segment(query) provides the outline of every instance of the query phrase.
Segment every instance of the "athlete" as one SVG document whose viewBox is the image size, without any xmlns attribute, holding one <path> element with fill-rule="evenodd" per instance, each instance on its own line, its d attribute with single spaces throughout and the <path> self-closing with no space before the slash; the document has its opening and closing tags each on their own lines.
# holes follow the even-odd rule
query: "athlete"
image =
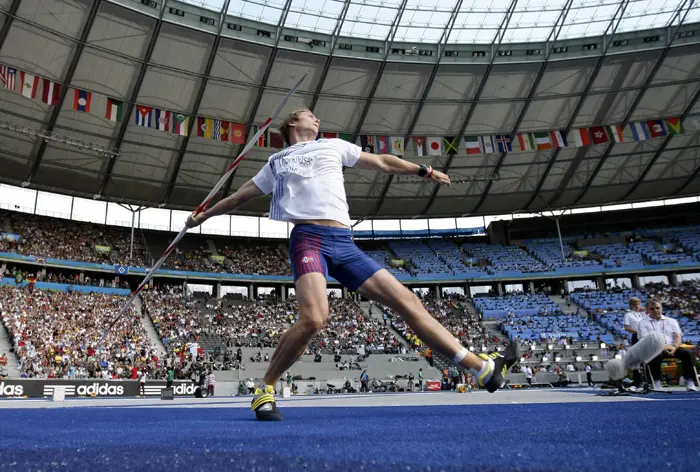
<svg viewBox="0 0 700 472">
<path fill-rule="evenodd" d="M 354 167 L 397 175 L 416 175 L 441 185 L 451 185 L 448 176 L 427 166 L 415 164 L 391 155 L 378 155 L 362 151 L 361 147 L 340 139 L 316 139 L 321 122 L 307 109 L 299 109 L 288 115 L 282 123 L 281 132 L 289 147 L 271 156 L 258 174 L 229 196 L 199 215 L 191 215 L 187 220 L 187 227 L 196 227 L 211 217 L 229 213 L 253 199 L 271 193 L 270 218 L 295 224 L 290 237 L 290 256 L 300 314 L 297 322 L 282 335 L 264 378 L 264 385 L 256 390 L 251 406 L 258 420 L 282 420 L 274 399 L 274 384 L 302 355 L 311 339 L 324 327 L 329 315 L 326 287 L 327 276 L 332 276 L 351 292 L 356 292 L 397 312 L 425 344 L 443 353 L 476 376 L 479 384 L 492 393 L 502 386 L 507 369 L 517 360 L 517 346 L 514 342 L 502 354 L 496 353 L 475 355 L 462 346 L 449 331 L 427 312 L 416 295 L 400 283 L 387 271 L 361 251 L 353 242 L 343 176 L 343 167 Z"/>
</svg>

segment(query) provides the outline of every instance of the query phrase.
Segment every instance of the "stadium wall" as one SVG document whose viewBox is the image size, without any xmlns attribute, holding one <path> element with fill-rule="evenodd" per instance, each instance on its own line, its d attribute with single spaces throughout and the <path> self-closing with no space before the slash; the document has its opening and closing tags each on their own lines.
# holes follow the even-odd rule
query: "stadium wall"
<svg viewBox="0 0 700 472">
<path fill-rule="evenodd" d="M 88 293 L 98 293 L 123 296 L 126 296 L 130 294 L 130 290 L 108 287 L 91 286 L 83 285 L 64 284 L 48 282 L 36 282 L 34 285 L 37 289 L 67 292 L 70 291 Z M 24 287 L 31 284 L 28 282 L 24 281 L 18 284 L 15 280 L 10 279 L 8 280 L 3 280 L 0 285 L 7 285 Z"/>
</svg>

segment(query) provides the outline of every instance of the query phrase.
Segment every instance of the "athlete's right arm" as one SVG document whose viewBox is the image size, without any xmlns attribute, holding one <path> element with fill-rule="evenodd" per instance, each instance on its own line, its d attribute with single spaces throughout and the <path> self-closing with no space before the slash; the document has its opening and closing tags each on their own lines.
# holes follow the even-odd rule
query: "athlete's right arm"
<svg viewBox="0 0 700 472">
<path fill-rule="evenodd" d="M 241 186 L 237 191 L 220 201 L 209 209 L 195 216 L 194 213 L 187 218 L 186 225 L 190 228 L 195 227 L 212 217 L 229 213 L 253 199 L 264 195 L 265 194 L 251 179 Z"/>
</svg>

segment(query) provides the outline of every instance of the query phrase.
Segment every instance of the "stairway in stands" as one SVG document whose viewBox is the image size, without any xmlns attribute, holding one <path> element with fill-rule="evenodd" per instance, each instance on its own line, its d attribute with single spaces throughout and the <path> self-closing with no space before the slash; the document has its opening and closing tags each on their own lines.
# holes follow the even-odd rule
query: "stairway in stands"
<svg viewBox="0 0 700 472">
<path fill-rule="evenodd" d="M 8 360 L 7 368 L 8 378 L 20 378 L 19 364 L 17 358 L 12 351 L 12 342 L 9 334 L 4 325 L 0 322 L 0 354 L 5 353 Z"/>
<path fill-rule="evenodd" d="M 370 302 L 366 301 L 360 302 L 360 306 L 362 310 L 368 318 L 373 318 L 383 324 L 383 313 L 381 309 L 375 304 L 372 309 L 372 313 L 370 313 Z M 387 327 L 399 341 L 400 343 L 409 348 L 409 344 L 404 338 L 401 333 L 397 332 L 391 325 L 390 320 L 387 320 Z"/>
<path fill-rule="evenodd" d="M 581 308 L 572 301 L 567 300 L 560 296 L 554 295 L 550 295 L 549 298 L 559 306 L 564 314 L 576 314 L 577 312 L 585 314 L 587 312 Z"/>
<path fill-rule="evenodd" d="M 140 319 L 141 324 L 146 332 L 149 339 L 157 351 L 159 359 L 164 359 L 166 356 L 166 350 L 160 339 L 150 317 L 143 314 L 141 297 L 137 296 L 133 303 L 133 308 Z"/>
</svg>

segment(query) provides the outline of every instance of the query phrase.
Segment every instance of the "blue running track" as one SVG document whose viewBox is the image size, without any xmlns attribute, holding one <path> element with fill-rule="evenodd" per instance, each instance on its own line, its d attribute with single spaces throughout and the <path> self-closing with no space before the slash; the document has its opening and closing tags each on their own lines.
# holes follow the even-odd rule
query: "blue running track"
<svg viewBox="0 0 700 472">
<path fill-rule="evenodd" d="M 143 471 L 300 471 L 503 471 L 658 471 L 700 470 L 700 397 L 674 396 L 672 400 L 628 402 L 399 407 L 307 408 L 283 408 L 283 423 L 258 423 L 246 408 L 150 408 L 102 407 L 0 410 L 0 472 L 34 470 L 92 471 L 124 470 Z"/>
</svg>

